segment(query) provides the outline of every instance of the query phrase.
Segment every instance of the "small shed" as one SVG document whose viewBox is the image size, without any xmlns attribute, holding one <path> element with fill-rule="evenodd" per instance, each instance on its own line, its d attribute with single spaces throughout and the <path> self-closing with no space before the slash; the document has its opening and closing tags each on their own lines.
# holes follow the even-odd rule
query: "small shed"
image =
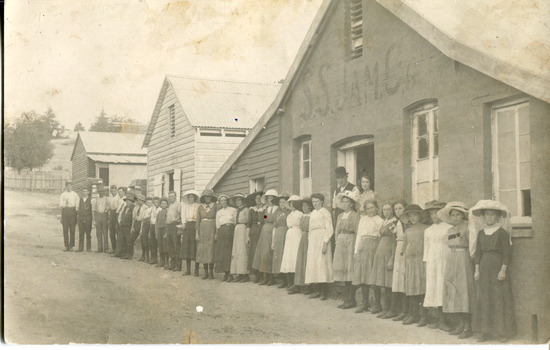
<svg viewBox="0 0 550 350">
<path fill-rule="evenodd" d="M 144 134 L 120 133 L 98 132 L 79 132 L 71 155 L 73 187 L 77 192 L 85 187 L 88 178 L 102 178 L 104 186 L 109 186 L 113 184 L 120 186 L 128 186 L 133 179 L 146 179 L 147 169 L 147 151 L 141 147 L 143 142 Z"/>
</svg>

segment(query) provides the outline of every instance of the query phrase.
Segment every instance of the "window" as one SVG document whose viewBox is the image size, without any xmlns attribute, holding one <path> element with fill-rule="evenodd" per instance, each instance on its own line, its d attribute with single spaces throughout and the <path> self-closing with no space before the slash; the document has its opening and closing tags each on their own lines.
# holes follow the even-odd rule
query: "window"
<svg viewBox="0 0 550 350">
<path fill-rule="evenodd" d="M 99 167 L 98 169 L 98 173 L 97 177 L 101 178 L 104 187 L 108 187 L 109 185 L 109 168 L 107 167 Z"/>
<path fill-rule="evenodd" d="M 200 136 L 219 137 L 223 136 L 222 135 L 222 130 L 220 129 L 201 129 L 200 132 Z"/>
<path fill-rule="evenodd" d="M 176 133 L 176 129 L 175 125 L 176 121 L 175 109 L 175 105 L 171 105 L 169 108 L 169 117 L 170 133 L 171 137 L 174 137 Z"/>
<path fill-rule="evenodd" d="M 427 202 L 438 198 L 439 194 L 439 165 L 438 118 L 438 106 L 434 103 L 425 104 L 421 107 L 412 111 L 412 165 L 413 169 L 412 174 L 412 197 L 413 202 L 422 205 Z"/>
<path fill-rule="evenodd" d="M 170 173 L 168 173 L 168 191 L 174 191 L 174 173 L 172 172 Z"/>
<path fill-rule="evenodd" d="M 351 60 L 362 56 L 363 50 L 363 17 L 362 0 L 347 0 L 347 8 L 349 27 L 349 44 L 350 54 Z"/>
<path fill-rule="evenodd" d="M 258 191 L 264 191 L 265 187 L 265 177 L 262 177 L 258 178 L 250 179 L 250 193 L 252 193 Z"/>
<path fill-rule="evenodd" d="M 300 154 L 300 194 L 302 197 L 311 195 L 312 189 L 311 163 L 311 140 L 308 140 L 301 143 Z"/>
<path fill-rule="evenodd" d="M 504 204 L 512 212 L 512 223 L 531 223 L 531 185 L 530 180 L 531 174 L 530 145 L 529 104 L 526 102 L 492 109 L 492 138 L 493 160 L 493 192 L 495 199 Z"/>
<path fill-rule="evenodd" d="M 247 133 L 246 130 L 225 130 L 225 136 L 228 137 L 246 137 Z"/>
</svg>

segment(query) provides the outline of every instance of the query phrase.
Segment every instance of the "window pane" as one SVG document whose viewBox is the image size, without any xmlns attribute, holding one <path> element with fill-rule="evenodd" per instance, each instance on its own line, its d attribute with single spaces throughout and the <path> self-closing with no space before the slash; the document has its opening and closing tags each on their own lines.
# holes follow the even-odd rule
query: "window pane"
<svg viewBox="0 0 550 350">
<path fill-rule="evenodd" d="M 531 188 L 530 179 L 531 174 L 530 170 L 530 162 L 523 162 L 521 163 L 520 164 L 520 185 L 523 190 Z"/>
<path fill-rule="evenodd" d="M 310 176 L 310 162 L 308 161 L 304 161 L 303 164 L 303 177 L 305 178 L 309 178 Z"/>
<path fill-rule="evenodd" d="M 435 134 L 434 135 L 434 156 L 438 156 L 439 154 L 438 136 L 438 134 L 437 133 Z"/>
<path fill-rule="evenodd" d="M 426 137 L 424 137 L 419 139 L 418 140 L 418 159 L 423 159 L 428 157 L 429 151 L 429 145 L 428 141 Z"/>
<path fill-rule="evenodd" d="M 304 143 L 302 147 L 302 150 L 303 160 L 309 160 L 310 158 L 310 151 L 309 147 L 311 145 L 308 143 Z"/>
<path fill-rule="evenodd" d="M 513 134 L 515 131 L 515 113 L 513 109 L 507 110 L 499 110 L 496 112 L 496 116 L 498 124 L 498 131 L 499 135 L 504 134 L 509 134 L 507 133 Z"/>
<path fill-rule="evenodd" d="M 511 190 L 513 191 L 500 191 L 499 194 L 499 201 L 507 207 L 511 212 L 512 216 L 518 216 L 517 205 L 517 195 L 515 190 Z"/>
<path fill-rule="evenodd" d="M 516 181 L 516 166 L 515 162 L 508 162 L 506 163 L 499 163 L 499 189 L 504 190 L 516 190 L 517 186 Z"/>
<path fill-rule="evenodd" d="M 529 111 L 529 106 L 530 105 L 526 104 L 524 105 L 518 106 L 519 130 L 520 135 L 524 134 L 528 134 L 530 132 Z"/>
<path fill-rule="evenodd" d="M 417 135 L 420 136 L 427 135 L 428 131 L 427 130 L 427 114 L 425 113 L 423 114 L 421 114 L 416 117 L 417 121 Z"/>
<path fill-rule="evenodd" d="M 433 112 L 433 118 L 434 128 L 434 132 L 438 132 L 438 111 L 436 108 Z"/>
<path fill-rule="evenodd" d="M 519 154 L 520 162 L 530 161 L 530 136 L 529 134 L 519 135 Z"/>
<path fill-rule="evenodd" d="M 523 210 L 523 216 L 527 216 L 530 217 L 531 215 L 531 195 L 530 190 L 522 190 Z"/>
</svg>

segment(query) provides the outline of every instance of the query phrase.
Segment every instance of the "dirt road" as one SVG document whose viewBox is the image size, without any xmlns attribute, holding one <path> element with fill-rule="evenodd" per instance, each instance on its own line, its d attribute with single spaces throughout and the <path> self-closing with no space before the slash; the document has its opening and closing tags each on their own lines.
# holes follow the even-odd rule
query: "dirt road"
<svg viewBox="0 0 550 350">
<path fill-rule="evenodd" d="M 112 258 L 107 254 L 63 252 L 63 239 L 61 226 L 58 219 L 57 195 L 9 192 L 5 193 L 6 212 L 5 249 L 5 333 L 7 342 L 32 344 L 73 343 L 186 343 L 190 342 L 221 343 L 410 343 L 474 344 L 473 338 L 462 341 L 436 330 L 406 326 L 390 320 L 381 320 L 370 314 L 356 314 L 349 310 L 336 309 L 337 300 L 322 301 L 299 295 L 289 295 L 277 288 L 248 283 L 222 283 L 219 278 L 214 281 L 188 277 L 133 260 L 129 261 Z M 197 312 L 197 306 L 203 306 L 203 312 Z M 93 249 L 98 244 L 93 236 Z"/>
</svg>

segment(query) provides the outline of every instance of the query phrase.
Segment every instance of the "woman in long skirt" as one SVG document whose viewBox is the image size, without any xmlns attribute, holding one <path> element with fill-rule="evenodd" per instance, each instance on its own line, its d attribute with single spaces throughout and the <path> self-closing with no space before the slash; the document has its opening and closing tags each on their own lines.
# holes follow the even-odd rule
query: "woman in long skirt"
<svg viewBox="0 0 550 350">
<path fill-rule="evenodd" d="M 508 268 L 511 258 L 511 248 L 509 235 L 500 222 L 509 219 L 509 211 L 498 202 L 485 200 L 476 205 L 472 215 L 483 217 L 485 226 L 478 234 L 474 256 L 475 270 L 474 279 L 478 281 L 479 286 L 474 317 L 474 331 L 480 334 L 478 339 L 481 343 L 491 337 L 497 337 L 499 341 L 504 342 L 516 333 L 513 299 Z"/>
<path fill-rule="evenodd" d="M 367 200 L 364 205 L 366 215 L 362 215 L 358 226 L 354 252 L 354 268 L 353 285 L 361 287 L 362 296 L 362 305 L 354 312 L 359 313 L 370 310 L 369 301 L 369 283 L 373 280 L 370 276 L 372 269 L 375 254 L 380 238 L 379 230 L 383 223 L 383 219 L 378 216 L 378 206 L 377 201 Z M 375 305 L 371 313 L 377 313 L 381 311 L 380 305 Z"/>
<path fill-rule="evenodd" d="M 333 264 L 333 278 L 335 282 L 343 282 L 345 286 L 345 294 L 343 303 L 337 306 L 338 308 L 349 309 L 356 306 L 355 297 L 356 288 L 352 284 L 354 273 L 354 249 L 356 236 L 360 219 L 360 215 L 353 210 L 358 197 L 355 192 L 349 191 L 344 191 L 338 195 L 338 199 L 344 211 L 338 215 L 335 231 L 335 248 Z"/>
<path fill-rule="evenodd" d="M 405 297 L 405 261 L 404 256 L 396 253 L 394 258 L 392 282 L 392 309 L 390 315 L 393 316 L 391 320 L 398 321 L 402 321 L 407 315 L 408 308 L 407 301 Z M 398 220 L 396 226 L 396 252 L 400 252 L 402 248 L 406 226 L 400 219 L 407 205 L 406 201 L 400 200 L 393 204 L 394 212 Z"/>
<path fill-rule="evenodd" d="M 255 276 L 253 283 L 260 283 L 259 271 L 253 268 L 253 263 L 262 227 L 264 223 L 265 208 L 266 208 L 261 199 L 263 192 L 256 192 L 247 196 L 246 200 L 247 206 L 250 206 L 249 219 L 249 224 L 250 228 L 249 235 L 248 258 L 248 271 Z"/>
<path fill-rule="evenodd" d="M 445 265 L 444 281 L 443 304 L 443 312 L 457 314 L 459 321 L 455 329 L 450 332 L 451 335 L 459 335 L 459 339 L 468 338 L 472 336 L 471 315 L 474 310 L 475 302 L 474 288 L 473 269 L 469 251 L 469 231 L 467 221 L 468 210 L 462 202 L 451 202 L 438 212 L 438 216 L 445 222 L 449 223 L 453 226 L 448 231 L 447 243 L 450 250 Z"/>
<path fill-rule="evenodd" d="M 260 236 L 254 257 L 253 268 L 259 271 L 261 276 L 262 281 L 258 284 L 263 285 L 268 285 L 270 286 L 275 284 L 272 273 L 273 253 L 272 247 L 273 225 L 275 218 L 275 214 L 278 208 L 278 194 L 276 190 L 272 189 L 269 190 L 262 196 L 266 204 L 266 208 L 264 212 L 264 223 L 261 230 Z"/>
<path fill-rule="evenodd" d="M 327 209 L 323 207 L 325 198 L 323 194 L 316 193 L 311 196 L 314 209 L 310 216 L 308 243 L 307 260 L 305 279 L 305 284 L 315 284 L 315 291 L 309 298 L 321 298 L 322 301 L 327 299 L 327 292 L 328 283 L 333 283 L 332 270 L 332 257 L 330 241 L 333 234 L 333 227 L 331 215 Z"/>
<path fill-rule="evenodd" d="M 445 261 L 447 257 L 449 250 L 447 243 L 447 232 L 451 226 L 440 219 L 437 214 L 446 204 L 436 200 L 426 203 L 425 214 L 430 217 L 432 224 L 425 230 L 424 237 L 424 251 L 423 258 L 426 268 L 426 291 L 423 307 L 432 309 L 436 316 L 435 322 L 428 325 L 429 328 L 438 328 L 448 332 L 451 330 L 446 321 L 442 311 L 444 282 Z M 419 326 L 424 325 L 420 321 Z"/>
<path fill-rule="evenodd" d="M 290 212 L 290 208 L 288 207 L 287 200 L 290 196 L 285 194 L 278 196 L 279 202 L 279 207 L 275 214 L 273 235 L 272 242 L 273 255 L 272 272 L 275 278 L 281 277 L 280 272 L 286 237 L 286 233 L 288 229 L 286 220 L 288 215 Z M 281 281 L 278 287 L 281 288 L 285 288 L 287 284 L 286 276 L 282 276 Z"/>
<path fill-rule="evenodd" d="M 394 260 L 396 242 L 395 235 L 395 227 L 397 223 L 397 219 L 394 214 L 392 206 L 389 202 L 382 206 L 382 210 L 384 221 L 380 231 L 381 238 L 376 251 L 371 276 L 373 280 L 371 283 L 374 287 L 375 297 L 380 297 L 381 289 L 384 289 L 384 299 L 383 312 L 376 317 L 382 318 L 388 313 L 390 309 L 392 290 L 392 272 Z"/>
<path fill-rule="evenodd" d="M 181 218 L 183 229 L 182 239 L 179 258 L 186 261 L 186 270 L 183 274 L 183 276 L 191 275 L 191 261 L 195 259 L 195 268 L 194 272 L 195 276 L 199 276 L 199 264 L 196 260 L 196 235 L 197 225 L 196 225 L 198 213 L 200 194 L 192 189 L 183 194 L 184 201 L 181 207 Z"/>
<path fill-rule="evenodd" d="M 239 193 L 231 197 L 230 201 L 233 206 L 237 208 L 236 219 L 236 224 L 234 233 L 233 244 L 231 259 L 231 266 L 230 271 L 231 275 L 238 275 L 234 282 L 245 282 L 249 281 L 248 268 L 248 248 L 249 232 L 250 228 L 249 223 L 249 211 L 247 207 L 245 207 L 245 199 L 246 195 L 242 193 Z"/>
<path fill-rule="evenodd" d="M 301 236 L 299 244 L 296 262 L 294 286 L 288 291 L 288 294 L 296 294 L 302 292 L 307 295 L 308 291 L 306 287 L 305 278 L 305 273 L 307 261 L 308 241 L 309 227 L 310 215 L 313 209 L 313 206 L 310 198 L 302 198 L 302 209 L 303 215 L 301 216 L 300 223 Z"/>
<path fill-rule="evenodd" d="M 423 260 L 424 232 L 427 227 L 421 220 L 422 208 L 417 205 L 413 204 L 408 206 L 402 216 L 402 220 L 410 225 L 405 231 L 405 236 L 402 249 L 400 253 L 405 257 L 405 292 L 409 308 L 408 317 L 403 320 L 403 325 L 408 325 L 419 322 L 422 318 L 425 322 L 426 311 L 422 304 L 424 299 L 426 284 L 424 263 Z"/>
<path fill-rule="evenodd" d="M 197 247 L 196 263 L 202 263 L 205 271 L 203 279 L 214 279 L 214 273 L 213 269 L 214 265 L 214 239 L 216 231 L 216 214 L 220 207 L 216 202 L 217 200 L 211 189 L 205 189 L 202 194 L 200 200 L 201 204 L 198 211 L 197 220 L 198 223 L 196 235 Z"/>
<path fill-rule="evenodd" d="M 300 226 L 302 215 L 302 202 L 298 196 L 292 195 L 288 200 L 288 204 L 292 211 L 287 217 L 287 224 L 288 230 L 286 234 L 283 256 L 281 266 L 281 273 L 286 275 L 288 289 L 291 289 L 294 285 L 297 258 L 299 246 L 301 240 L 302 232 Z"/>
<path fill-rule="evenodd" d="M 237 209 L 228 206 L 229 197 L 226 195 L 220 195 L 218 199 L 221 207 L 216 214 L 216 226 L 217 230 L 215 236 L 214 259 L 214 271 L 218 273 L 224 273 L 223 281 L 231 282 L 233 279 L 230 273 L 232 248 Z"/>
</svg>

